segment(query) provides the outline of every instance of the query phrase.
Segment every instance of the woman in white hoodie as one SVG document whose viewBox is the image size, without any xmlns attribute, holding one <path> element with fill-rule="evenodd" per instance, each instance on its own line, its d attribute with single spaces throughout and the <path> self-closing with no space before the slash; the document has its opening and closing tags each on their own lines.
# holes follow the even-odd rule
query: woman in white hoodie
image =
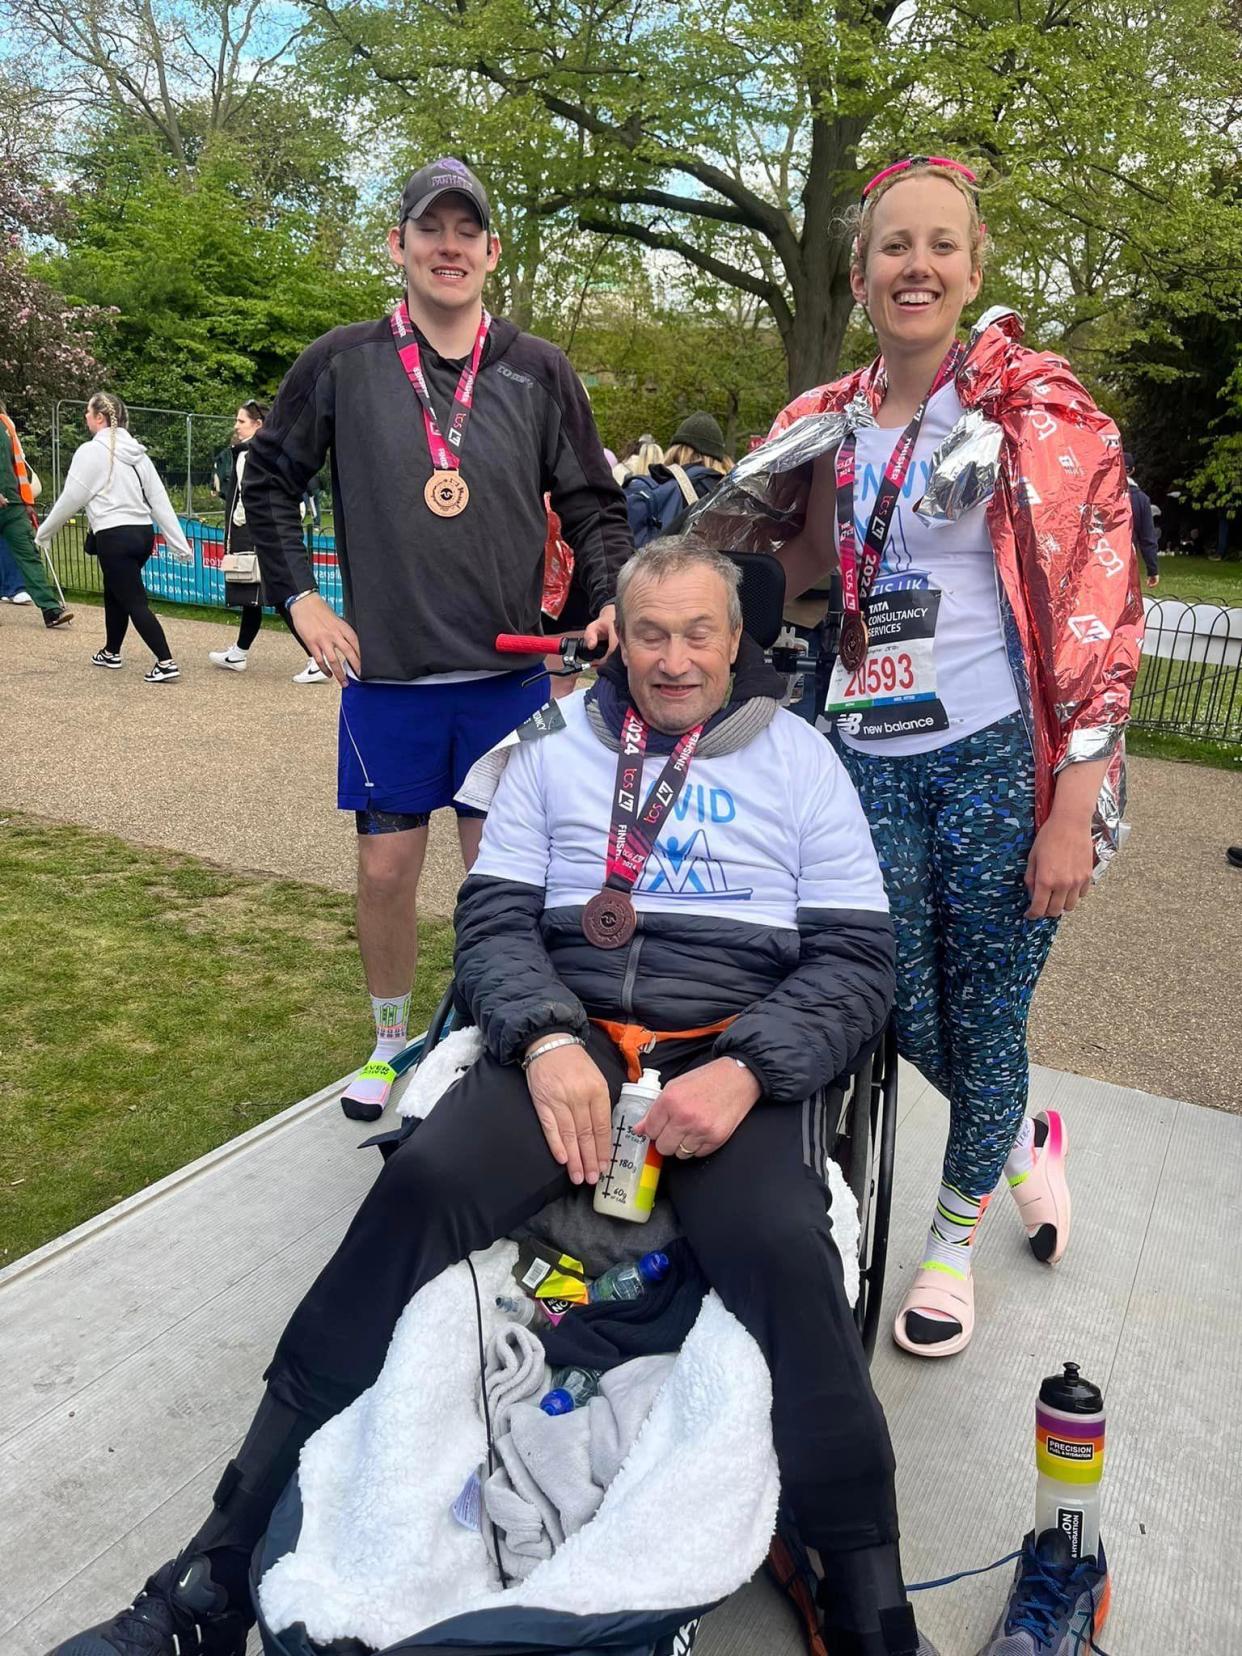
<svg viewBox="0 0 1242 1656">
<path fill-rule="evenodd" d="M 35 536 L 40 545 L 51 540 L 68 519 L 84 508 L 90 529 L 86 549 L 98 558 L 103 578 L 106 645 L 91 658 L 95 665 L 118 670 L 122 665 L 121 646 L 131 621 L 156 658 L 154 666 L 144 676 L 148 683 L 163 683 L 180 677 L 161 624 L 150 608 L 140 572 L 153 551 L 152 522 L 159 526 L 171 555 L 180 562 L 193 562 L 193 553 L 146 449 L 128 431 L 128 411 L 120 397 L 99 391 L 86 404 L 85 421 L 92 438 L 76 450 L 61 493 Z"/>
</svg>

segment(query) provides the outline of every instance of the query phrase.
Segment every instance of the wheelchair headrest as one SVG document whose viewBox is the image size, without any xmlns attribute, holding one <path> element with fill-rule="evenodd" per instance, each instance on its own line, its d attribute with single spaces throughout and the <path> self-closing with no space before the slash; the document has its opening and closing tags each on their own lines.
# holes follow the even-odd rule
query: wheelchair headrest
<svg viewBox="0 0 1242 1656">
<path fill-rule="evenodd" d="M 782 614 L 785 602 L 785 579 L 783 567 L 774 556 L 764 553 L 741 553 L 727 552 L 728 556 L 740 567 L 742 573 L 739 592 L 744 630 L 763 649 L 771 648 L 782 628 Z"/>
</svg>

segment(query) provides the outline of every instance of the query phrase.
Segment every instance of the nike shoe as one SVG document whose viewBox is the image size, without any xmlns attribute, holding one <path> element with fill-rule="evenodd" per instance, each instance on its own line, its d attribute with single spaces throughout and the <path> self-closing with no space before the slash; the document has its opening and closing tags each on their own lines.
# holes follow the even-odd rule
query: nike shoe
<svg viewBox="0 0 1242 1656">
<path fill-rule="evenodd" d="M 1070 1235 L 1071 1203 L 1066 1174 L 1066 1161 L 1069 1147 L 1067 1126 L 1060 1112 L 1053 1109 L 1038 1112 L 1033 1118 L 1035 1131 L 1034 1164 L 1031 1170 L 1010 1186 L 1033 1255 L 1043 1263 L 1058 1264 L 1066 1249 Z"/>
<path fill-rule="evenodd" d="M 172 1559 L 150 1578 L 131 1606 L 109 1620 L 70 1637 L 50 1651 L 47 1656 L 244 1656 L 251 1617 L 229 1608 L 226 1592 L 211 1579 L 209 1560 L 201 1555 Z"/>
<path fill-rule="evenodd" d="M 101 649 L 91 657 L 91 663 L 99 667 L 114 670 L 122 668 L 123 662 L 120 654 Z"/>
<path fill-rule="evenodd" d="M 244 672 L 248 665 L 248 657 L 244 654 L 234 654 L 233 647 L 226 650 L 209 652 L 208 659 L 215 667 L 235 672 Z"/>
<path fill-rule="evenodd" d="M 162 662 L 157 662 L 149 671 L 144 674 L 144 682 L 155 684 L 177 680 L 180 676 L 179 668 L 174 661 L 169 660 Z"/>
<path fill-rule="evenodd" d="M 1033 1531 L 1026 1536 L 1007 1605 L 989 1640 L 977 1656 L 1089 1656 L 1092 1643 L 1102 1630 L 1109 1610 L 1110 1585 L 1102 1540 L 1096 1557 L 1075 1560 L 1067 1537 L 1059 1529 L 1048 1529 L 1036 1538 Z"/>
<path fill-rule="evenodd" d="M 315 684 L 332 682 L 332 675 L 324 672 L 317 662 L 312 658 L 303 670 L 292 676 L 292 682 L 299 684 Z"/>
</svg>

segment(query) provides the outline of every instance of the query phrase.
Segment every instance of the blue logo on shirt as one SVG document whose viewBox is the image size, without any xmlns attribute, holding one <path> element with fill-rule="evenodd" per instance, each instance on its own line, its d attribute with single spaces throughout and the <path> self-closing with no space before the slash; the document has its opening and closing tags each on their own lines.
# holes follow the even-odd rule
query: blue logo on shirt
<svg viewBox="0 0 1242 1656">
<path fill-rule="evenodd" d="M 753 888 L 733 890 L 729 887 L 724 865 L 712 855 L 705 831 L 699 828 L 684 842 L 671 835 L 656 845 L 637 889 L 645 894 L 688 899 L 711 897 L 716 899 L 749 900 L 753 895 Z"/>
</svg>

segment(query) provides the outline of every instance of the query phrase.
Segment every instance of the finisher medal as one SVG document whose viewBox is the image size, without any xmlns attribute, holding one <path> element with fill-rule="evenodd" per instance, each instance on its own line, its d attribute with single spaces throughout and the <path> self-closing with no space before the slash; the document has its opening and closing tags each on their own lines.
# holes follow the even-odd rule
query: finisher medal
<svg viewBox="0 0 1242 1656">
<path fill-rule="evenodd" d="M 660 828 L 678 798 L 704 726 L 699 725 L 681 735 L 640 809 L 639 802 L 648 726 L 632 705 L 623 716 L 609 830 L 605 887 L 586 903 L 581 922 L 584 937 L 595 947 L 607 950 L 623 947 L 634 935 L 638 918 L 630 895 L 643 873 Z"/>
<path fill-rule="evenodd" d="M 866 657 L 868 646 L 868 633 L 866 624 L 861 615 L 854 613 L 846 616 L 843 622 L 839 639 L 838 654 L 846 670 L 853 674 L 861 666 Z"/>
<path fill-rule="evenodd" d="M 621 947 L 629 941 L 636 929 L 636 913 L 630 898 L 623 892 L 610 888 L 604 888 L 587 903 L 582 916 L 582 929 L 587 941 L 597 948 L 608 950 Z"/>
<path fill-rule="evenodd" d="M 469 487 L 458 471 L 435 470 L 424 487 L 424 499 L 427 506 L 434 514 L 446 518 L 451 518 L 460 514 L 469 503 Z"/>
</svg>

